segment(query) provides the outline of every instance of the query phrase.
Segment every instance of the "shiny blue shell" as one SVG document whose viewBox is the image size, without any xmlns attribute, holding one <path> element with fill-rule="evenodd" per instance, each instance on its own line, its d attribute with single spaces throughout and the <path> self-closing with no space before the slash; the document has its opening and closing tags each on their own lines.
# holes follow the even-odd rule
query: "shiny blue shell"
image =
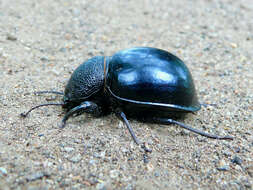
<svg viewBox="0 0 253 190">
<path fill-rule="evenodd" d="M 121 51 L 113 55 L 108 62 L 106 78 L 106 85 L 108 90 L 114 98 L 124 103 L 128 103 L 136 106 L 159 107 L 164 110 L 191 112 L 197 111 L 201 107 L 199 103 L 191 74 L 185 64 L 179 58 L 168 52 L 160 49 L 147 47 L 138 47 Z"/>
</svg>

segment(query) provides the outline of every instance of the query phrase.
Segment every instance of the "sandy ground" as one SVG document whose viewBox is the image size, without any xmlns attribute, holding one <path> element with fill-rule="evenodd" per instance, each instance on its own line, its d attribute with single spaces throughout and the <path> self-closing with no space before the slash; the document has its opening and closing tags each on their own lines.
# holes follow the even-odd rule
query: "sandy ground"
<svg viewBox="0 0 253 190">
<path fill-rule="evenodd" d="M 45 0 L 41 1 L 31 0 L 0 0 L 0 174 L 0 189 L 84 189 L 222 189 L 253 189 L 253 125 L 252 121 L 253 101 L 253 3 L 247 0 L 210 0 L 150 1 L 138 0 L 121 1 L 117 0 L 107 1 L 91 0 L 87 1 L 77 0 L 68 1 L 62 0 Z M 144 164 L 143 153 L 133 142 L 124 124 L 114 114 L 101 118 L 94 118 L 86 114 L 69 120 L 66 127 L 61 132 L 58 127 L 64 113 L 60 107 L 45 107 L 32 112 L 27 119 L 20 118 L 19 114 L 38 104 L 46 102 L 61 102 L 61 96 L 49 95 L 34 96 L 33 92 L 40 90 L 54 90 L 63 91 L 67 81 L 74 69 L 85 60 L 96 55 L 111 55 L 119 50 L 137 46 L 148 46 L 161 48 L 170 51 L 183 59 L 192 72 L 200 101 L 206 103 L 214 103 L 218 106 L 203 107 L 197 114 L 190 114 L 181 121 L 200 129 L 211 133 L 225 135 L 230 134 L 236 138 L 232 141 L 222 141 L 203 138 L 173 125 L 169 126 L 142 123 L 130 120 L 137 135 L 142 141 L 146 141 L 153 152 L 148 155 L 149 162 Z"/>
</svg>

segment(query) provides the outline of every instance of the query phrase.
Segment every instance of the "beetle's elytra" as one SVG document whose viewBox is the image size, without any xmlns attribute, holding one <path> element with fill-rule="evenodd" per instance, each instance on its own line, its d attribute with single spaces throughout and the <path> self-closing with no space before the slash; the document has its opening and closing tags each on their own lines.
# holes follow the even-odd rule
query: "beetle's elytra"
<svg viewBox="0 0 253 190">
<path fill-rule="evenodd" d="M 126 117 L 134 117 L 146 121 L 155 122 L 163 124 L 176 124 L 186 129 L 196 133 L 210 138 L 231 140 L 233 138 L 229 136 L 222 137 L 205 133 L 172 119 L 176 116 L 184 115 L 186 113 L 198 111 L 201 107 L 197 97 L 193 80 L 191 74 L 183 61 L 174 55 L 166 51 L 160 49 L 147 47 L 137 47 L 120 51 L 110 57 L 97 56 L 90 59 L 79 66 L 73 73 L 67 84 L 64 93 L 52 91 L 44 91 L 38 93 L 55 93 L 64 95 L 63 99 L 63 103 L 52 103 L 39 105 L 30 109 L 27 113 L 21 115 L 27 116 L 30 111 L 41 106 L 52 105 L 61 105 L 67 111 L 62 121 L 61 127 L 65 126 L 67 119 L 71 116 L 80 114 L 86 112 L 98 116 L 112 112 L 116 113 L 125 123 L 129 130 L 135 142 L 140 144 L 134 133 Z"/>
</svg>

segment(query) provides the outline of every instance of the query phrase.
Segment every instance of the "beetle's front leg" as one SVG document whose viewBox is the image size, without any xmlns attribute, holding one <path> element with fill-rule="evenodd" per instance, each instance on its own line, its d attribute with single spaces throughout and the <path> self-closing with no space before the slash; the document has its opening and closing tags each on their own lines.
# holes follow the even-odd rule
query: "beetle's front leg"
<svg viewBox="0 0 253 190">
<path fill-rule="evenodd" d="M 70 118 L 68 117 L 74 116 L 72 115 L 77 114 L 79 115 L 83 113 L 88 113 L 92 114 L 96 116 L 100 115 L 102 113 L 101 109 L 96 103 L 89 101 L 85 101 L 83 102 L 79 105 L 75 107 L 70 110 L 65 114 L 61 124 L 60 128 L 64 128 L 67 120 Z"/>
</svg>

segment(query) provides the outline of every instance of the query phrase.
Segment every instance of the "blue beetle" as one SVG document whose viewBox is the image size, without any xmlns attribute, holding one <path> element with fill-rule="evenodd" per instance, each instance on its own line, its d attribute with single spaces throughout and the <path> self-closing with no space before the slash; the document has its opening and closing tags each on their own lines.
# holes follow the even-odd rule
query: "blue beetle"
<svg viewBox="0 0 253 190">
<path fill-rule="evenodd" d="M 54 93 L 64 95 L 63 99 L 63 103 L 55 103 L 43 104 L 33 107 L 27 112 L 22 114 L 25 118 L 30 111 L 42 106 L 53 105 L 61 105 L 67 112 L 62 120 L 61 127 L 65 126 L 66 122 L 70 116 L 82 114 L 84 112 L 99 116 L 112 112 L 116 113 L 125 123 L 132 137 L 136 144 L 141 144 L 135 135 L 131 126 L 126 117 L 132 117 L 144 121 L 153 122 L 163 124 L 175 124 L 203 136 L 216 139 L 231 140 L 234 138 L 229 136 L 222 137 L 206 133 L 186 125 L 173 119 L 189 113 L 195 112 L 201 109 L 201 105 L 198 100 L 193 80 L 190 72 L 182 60 L 170 53 L 160 49 L 148 47 L 137 47 L 120 51 L 110 57 L 96 56 L 88 60 L 79 66 L 73 73 L 67 84 L 64 93 L 53 91 L 43 91 L 37 93 Z"/>
</svg>

